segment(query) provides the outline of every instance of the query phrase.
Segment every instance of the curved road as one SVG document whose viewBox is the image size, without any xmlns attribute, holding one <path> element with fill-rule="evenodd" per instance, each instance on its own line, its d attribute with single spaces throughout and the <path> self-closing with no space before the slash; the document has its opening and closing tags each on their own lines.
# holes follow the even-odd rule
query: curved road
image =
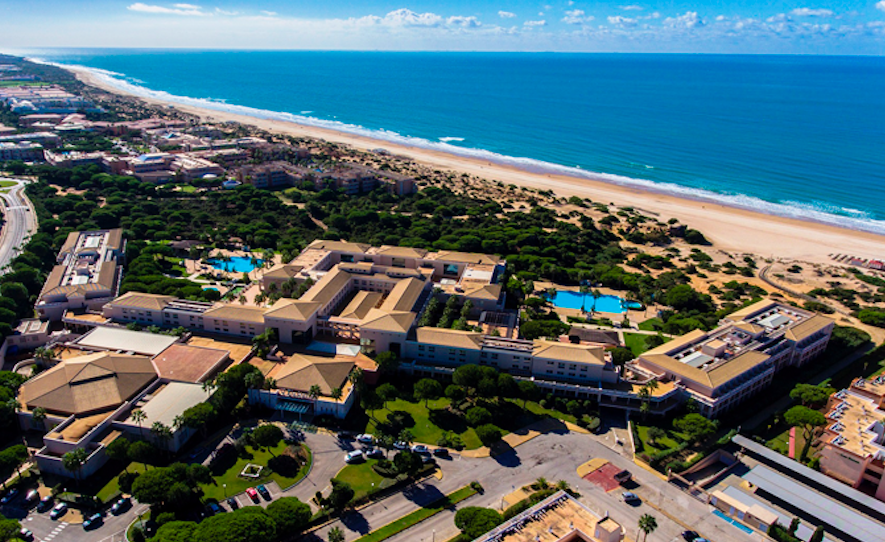
<svg viewBox="0 0 885 542">
<path fill-rule="evenodd" d="M 16 182 L 16 185 L 8 188 L 0 188 L 0 198 L 2 198 L 4 223 L 0 232 L 0 276 L 6 272 L 5 268 L 17 254 L 28 238 L 37 231 L 37 219 L 31 203 L 24 193 L 25 182 L 20 180 L 0 177 L 0 181 L 9 181 Z"/>
</svg>

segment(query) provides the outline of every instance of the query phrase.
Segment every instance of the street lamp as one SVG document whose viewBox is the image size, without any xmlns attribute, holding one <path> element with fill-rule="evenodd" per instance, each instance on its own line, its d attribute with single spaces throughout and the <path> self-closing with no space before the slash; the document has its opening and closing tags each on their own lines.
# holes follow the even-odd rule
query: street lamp
<svg viewBox="0 0 885 542">
<path fill-rule="evenodd" d="M 221 484 L 223 485 L 224 491 L 224 495 L 225 499 L 227 498 L 226 493 L 226 483 Z"/>
</svg>

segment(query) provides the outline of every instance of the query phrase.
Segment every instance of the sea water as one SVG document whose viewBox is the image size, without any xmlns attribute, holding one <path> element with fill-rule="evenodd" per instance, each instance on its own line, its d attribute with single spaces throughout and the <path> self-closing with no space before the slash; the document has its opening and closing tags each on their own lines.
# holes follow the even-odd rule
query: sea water
<svg viewBox="0 0 885 542">
<path fill-rule="evenodd" d="M 771 213 L 838 224 L 846 227 L 885 233 L 885 57 L 773 56 L 646 54 L 593 54 L 123 50 L 33 50 L 29 56 L 57 63 L 89 67 L 107 81 L 130 91 L 190 104 L 325 127 L 517 165 L 532 170 L 588 176 Z"/>
</svg>

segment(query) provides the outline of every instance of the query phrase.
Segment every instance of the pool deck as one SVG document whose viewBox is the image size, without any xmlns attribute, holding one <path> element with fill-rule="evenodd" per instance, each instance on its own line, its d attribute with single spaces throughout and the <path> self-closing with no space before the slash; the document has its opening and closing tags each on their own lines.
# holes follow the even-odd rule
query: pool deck
<svg viewBox="0 0 885 542">
<path fill-rule="evenodd" d="M 600 311 L 594 311 L 593 315 L 597 317 L 608 318 L 614 322 L 622 322 L 625 316 L 629 319 L 632 328 L 639 323 L 649 319 L 654 318 L 657 314 L 658 307 L 654 305 L 641 310 L 628 309 L 627 313 L 612 313 Z M 551 288 L 561 291 L 567 291 L 580 292 L 580 286 L 574 285 L 561 285 L 545 281 L 535 281 L 535 286 L 536 292 L 543 292 Z M 562 317 L 564 321 L 568 316 L 581 318 L 586 316 L 580 309 L 573 309 L 562 307 L 554 307 L 553 310 Z M 624 298 L 626 292 L 604 287 L 592 288 L 602 295 L 606 295 Z"/>
</svg>

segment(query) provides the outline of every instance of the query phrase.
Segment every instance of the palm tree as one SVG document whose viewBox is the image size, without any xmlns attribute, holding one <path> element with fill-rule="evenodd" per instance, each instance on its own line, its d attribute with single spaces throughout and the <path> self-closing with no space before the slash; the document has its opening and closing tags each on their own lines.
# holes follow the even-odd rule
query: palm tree
<svg viewBox="0 0 885 542">
<path fill-rule="evenodd" d="M 150 431 L 160 445 L 164 448 L 167 443 L 172 437 L 172 432 L 170 428 L 161 422 L 157 421 L 152 424 Z"/>
<path fill-rule="evenodd" d="M 403 429 L 398 436 L 398 440 L 408 446 L 414 441 L 414 436 L 411 431 L 407 429 Z"/>
<path fill-rule="evenodd" d="M 32 420 L 33 424 L 40 428 L 44 428 L 47 415 L 45 408 L 41 407 L 36 407 L 32 413 Z"/>
<path fill-rule="evenodd" d="M 54 354 L 53 350 L 43 347 L 39 347 L 34 351 L 34 356 L 35 360 L 45 365 L 52 357 Z"/>
<path fill-rule="evenodd" d="M 330 397 L 334 400 L 336 401 L 340 399 L 342 395 L 342 391 L 341 388 L 335 388 L 331 389 Z"/>
<path fill-rule="evenodd" d="M 139 427 L 142 437 L 144 437 L 144 433 L 142 423 L 147 420 L 147 416 L 141 409 L 137 409 L 132 412 L 131 417 L 132 421 L 136 423 Z"/>
<path fill-rule="evenodd" d="M 658 526 L 655 517 L 649 514 L 643 514 L 639 519 L 638 524 L 639 530 L 644 533 L 643 538 L 643 542 L 647 541 L 647 535 L 655 531 Z"/>
<path fill-rule="evenodd" d="M 217 387 L 214 381 L 210 380 L 209 380 L 202 383 L 202 389 L 204 393 L 211 393 Z"/>
<path fill-rule="evenodd" d="M 176 415 L 173 420 L 172 427 L 173 431 L 178 431 L 185 427 L 185 419 L 180 415 Z"/>
<path fill-rule="evenodd" d="M 321 389 L 319 385 L 314 384 L 310 388 L 308 393 L 311 399 L 315 400 L 316 401 L 321 394 Z"/>
<path fill-rule="evenodd" d="M 77 448 L 67 453 L 62 458 L 62 464 L 65 469 L 75 473 L 75 478 L 79 483 L 79 474 L 89 455 L 87 451 L 83 448 Z"/>
<path fill-rule="evenodd" d="M 264 385 L 266 389 L 271 390 L 276 389 L 277 387 L 277 382 L 274 378 L 270 377 L 266 377 L 265 380 Z"/>
<path fill-rule="evenodd" d="M 540 477 L 538 478 L 537 478 L 534 485 L 540 490 L 546 489 L 549 487 L 549 483 L 547 479 L 544 477 Z"/>
</svg>

